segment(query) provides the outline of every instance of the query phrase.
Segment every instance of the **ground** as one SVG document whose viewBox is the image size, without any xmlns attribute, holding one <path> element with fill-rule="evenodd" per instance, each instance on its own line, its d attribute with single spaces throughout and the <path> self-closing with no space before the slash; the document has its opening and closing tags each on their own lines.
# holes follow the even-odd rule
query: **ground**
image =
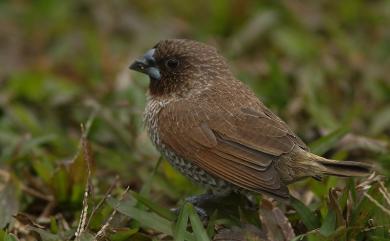
<svg viewBox="0 0 390 241">
<path fill-rule="evenodd" d="M 390 2 L 386 0 L 368 1 L 252 1 L 248 0 L 182 1 L 74 1 L 37 0 L 33 1 L 0 1 L 0 240 L 65 240 L 69 239 L 150 240 L 227 240 L 268 240 L 273 241 L 294 240 L 388 240 L 390 217 L 389 171 L 390 109 Z M 289 187 L 294 198 L 289 203 L 272 201 L 265 197 L 254 197 L 256 207 L 248 207 L 242 197 L 231 197 L 218 206 L 218 211 L 210 213 L 207 221 L 199 219 L 193 207 L 183 201 L 185 197 L 205 192 L 170 167 L 153 147 L 143 128 L 142 117 L 148 83 L 148 77 L 128 71 L 128 65 L 160 40 L 168 38 L 189 38 L 215 45 L 227 59 L 237 77 L 249 85 L 264 103 L 285 120 L 288 124 L 310 147 L 313 152 L 332 159 L 362 161 L 375 164 L 376 173 L 366 178 L 358 179 L 324 178 L 323 182 L 307 179 Z M 175 207 L 182 207 L 179 217 L 169 210 Z"/>
</svg>

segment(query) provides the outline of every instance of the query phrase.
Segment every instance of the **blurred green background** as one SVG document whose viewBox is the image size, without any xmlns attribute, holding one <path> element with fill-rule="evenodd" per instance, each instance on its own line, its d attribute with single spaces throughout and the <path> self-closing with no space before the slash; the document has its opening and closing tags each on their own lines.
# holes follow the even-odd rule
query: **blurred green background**
<svg viewBox="0 0 390 241">
<path fill-rule="evenodd" d="M 279 115 L 308 143 L 320 154 L 338 159 L 369 160 L 389 166 L 388 147 L 390 132 L 390 0 L 301 1 L 297 0 L 273 1 L 230 0 L 198 1 L 117 0 L 107 1 L 1 0 L 0 5 L 0 159 L 1 177 L 11 189 L 13 194 L 1 196 L 5 200 L 11 200 L 4 207 L 12 211 L 19 210 L 35 217 L 48 218 L 60 213 L 71 223 L 75 223 L 80 213 L 85 181 L 85 168 L 71 163 L 79 149 L 82 123 L 92 123 L 87 136 L 93 152 L 93 181 L 97 195 L 102 195 L 118 174 L 122 188 L 128 185 L 137 192 L 148 181 L 159 155 L 152 146 L 143 128 L 142 117 L 148 83 L 147 77 L 128 71 L 128 64 L 160 40 L 168 38 L 189 38 L 215 45 L 228 60 L 237 77 L 249 85 L 270 108 Z M 153 200 L 167 207 L 174 207 L 179 199 L 201 191 L 163 161 L 151 186 L 151 195 Z M 323 203 L 329 186 L 344 185 L 344 181 L 328 179 L 325 185 L 306 180 L 291 191 L 303 197 L 302 186 Z M 325 143 L 316 141 L 326 135 Z M 49 209 L 47 203 L 53 203 Z"/>
</svg>

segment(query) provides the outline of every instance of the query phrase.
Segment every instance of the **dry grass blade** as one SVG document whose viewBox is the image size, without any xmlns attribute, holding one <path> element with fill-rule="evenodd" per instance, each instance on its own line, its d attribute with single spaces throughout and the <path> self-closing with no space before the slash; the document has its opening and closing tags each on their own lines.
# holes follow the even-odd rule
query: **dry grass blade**
<svg viewBox="0 0 390 241">
<path fill-rule="evenodd" d="M 378 182 L 380 186 L 379 190 L 385 199 L 388 205 L 390 205 L 390 194 L 386 187 L 385 187 L 383 182 L 382 181 L 378 181 Z"/>
<path fill-rule="evenodd" d="M 374 173 L 367 179 L 367 180 L 359 185 L 359 189 L 366 190 L 374 183 L 378 183 L 379 185 L 379 191 L 382 195 L 387 204 L 390 205 L 390 194 L 388 190 L 385 186 L 383 182 L 383 177 Z M 390 209 L 389 209 L 384 206 L 377 200 L 367 193 L 364 193 L 365 198 L 366 197 L 385 213 L 389 215 L 390 215 Z"/>
<path fill-rule="evenodd" d="M 32 217 L 31 217 L 27 214 L 23 213 L 19 213 L 13 216 L 13 217 L 19 222 L 24 225 L 29 225 L 38 228 L 43 229 L 46 227 L 44 226 L 43 226 L 34 221 Z"/>
<path fill-rule="evenodd" d="M 94 238 L 94 240 L 99 240 L 105 236 L 106 232 L 110 225 L 112 220 L 116 214 L 117 213 L 117 209 L 115 207 L 114 209 L 104 224 L 101 228 L 97 233 Z M 124 197 L 129 190 L 129 185 L 122 194 L 118 201 L 119 201 L 118 204 L 122 201 Z"/>
<path fill-rule="evenodd" d="M 390 216 L 390 210 L 386 208 L 382 205 L 375 199 L 371 196 L 369 194 L 365 193 L 364 195 L 379 208 L 384 212 Z"/>
<path fill-rule="evenodd" d="M 91 162 L 90 149 L 87 142 L 84 127 L 83 125 L 81 126 L 83 135 L 82 134 L 81 143 L 81 151 L 84 152 L 84 161 L 86 162 L 87 166 L 87 177 L 84 194 L 83 201 L 83 206 L 82 211 L 80 216 L 80 220 L 76 231 L 75 234 L 75 239 L 78 240 L 83 232 L 84 232 L 87 226 L 88 204 L 88 199 L 90 187 L 91 171 L 90 164 Z"/>
<path fill-rule="evenodd" d="M 106 192 L 104 196 L 99 202 L 93 209 L 89 217 L 87 222 L 86 227 L 88 227 L 93 217 L 100 208 L 104 204 L 107 199 L 111 194 L 113 190 L 118 184 L 119 180 L 119 176 L 116 176 L 114 181 L 110 186 L 108 190 Z"/>
<path fill-rule="evenodd" d="M 290 222 L 289 221 L 282 211 L 277 207 L 273 207 L 272 211 L 277 222 L 281 229 L 286 240 L 290 240 L 294 238 L 295 237 L 295 233 Z"/>
<path fill-rule="evenodd" d="M 261 205 L 260 219 L 267 232 L 267 238 L 272 241 L 279 241 L 290 240 L 295 238 L 295 233 L 290 222 L 280 209 L 273 204 L 271 200 L 263 199 Z"/>
<path fill-rule="evenodd" d="M 27 186 L 23 184 L 21 184 L 21 190 L 23 191 L 29 195 L 46 201 L 50 202 L 54 201 L 54 197 L 51 195 L 49 195 L 42 193 L 39 191 L 33 188 Z"/>
<path fill-rule="evenodd" d="M 356 186 L 356 190 L 365 191 L 371 188 L 372 184 L 381 180 L 382 178 L 383 180 L 383 176 L 378 175 L 376 172 L 374 172 L 369 176 L 362 182 L 358 185 Z"/>
<path fill-rule="evenodd" d="M 343 216 L 343 212 L 341 206 L 340 208 L 340 204 L 338 202 L 338 192 L 342 192 L 343 190 L 336 188 L 331 188 L 329 191 L 328 195 L 329 201 L 328 205 L 330 210 L 332 210 L 335 212 L 336 218 L 337 226 L 344 226 L 346 222 Z M 348 209 L 347 212 L 348 214 Z"/>
<path fill-rule="evenodd" d="M 376 153 L 387 153 L 388 143 L 384 141 L 378 140 L 364 136 L 357 135 L 355 134 L 350 133 L 346 135 L 339 141 L 338 146 L 338 148 L 341 149 L 348 151 L 359 150 L 359 149 L 367 152 Z"/>
</svg>

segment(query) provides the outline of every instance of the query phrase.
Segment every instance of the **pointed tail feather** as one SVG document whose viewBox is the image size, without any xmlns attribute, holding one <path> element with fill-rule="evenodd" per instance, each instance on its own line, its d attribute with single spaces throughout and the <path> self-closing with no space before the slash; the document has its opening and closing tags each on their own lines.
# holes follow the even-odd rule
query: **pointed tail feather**
<svg viewBox="0 0 390 241">
<path fill-rule="evenodd" d="M 352 161 L 339 161 L 327 159 L 313 154 L 311 154 L 313 160 L 317 163 L 321 165 L 321 171 L 323 174 L 330 175 L 345 177 L 360 177 L 369 175 L 372 170 L 372 166 L 368 164 L 360 162 Z"/>
</svg>

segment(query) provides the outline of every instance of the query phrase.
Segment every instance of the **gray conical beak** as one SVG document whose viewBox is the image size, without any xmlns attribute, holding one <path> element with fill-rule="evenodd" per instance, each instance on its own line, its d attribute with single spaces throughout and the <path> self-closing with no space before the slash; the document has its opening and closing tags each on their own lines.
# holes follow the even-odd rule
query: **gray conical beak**
<svg viewBox="0 0 390 241">
<path fill-rule="evenodd" d="M 156 67 L 156 62 L 154 57 L 155 49 L 153 48 L 145 53 L 145 55 L 141 58 L 134 61 L 129 67 L 131 69 L 148 75 L 151 79 L 156 80 L 160 80 L 161 76 L 160 72 L 157 66 Z"/>
</svg>

